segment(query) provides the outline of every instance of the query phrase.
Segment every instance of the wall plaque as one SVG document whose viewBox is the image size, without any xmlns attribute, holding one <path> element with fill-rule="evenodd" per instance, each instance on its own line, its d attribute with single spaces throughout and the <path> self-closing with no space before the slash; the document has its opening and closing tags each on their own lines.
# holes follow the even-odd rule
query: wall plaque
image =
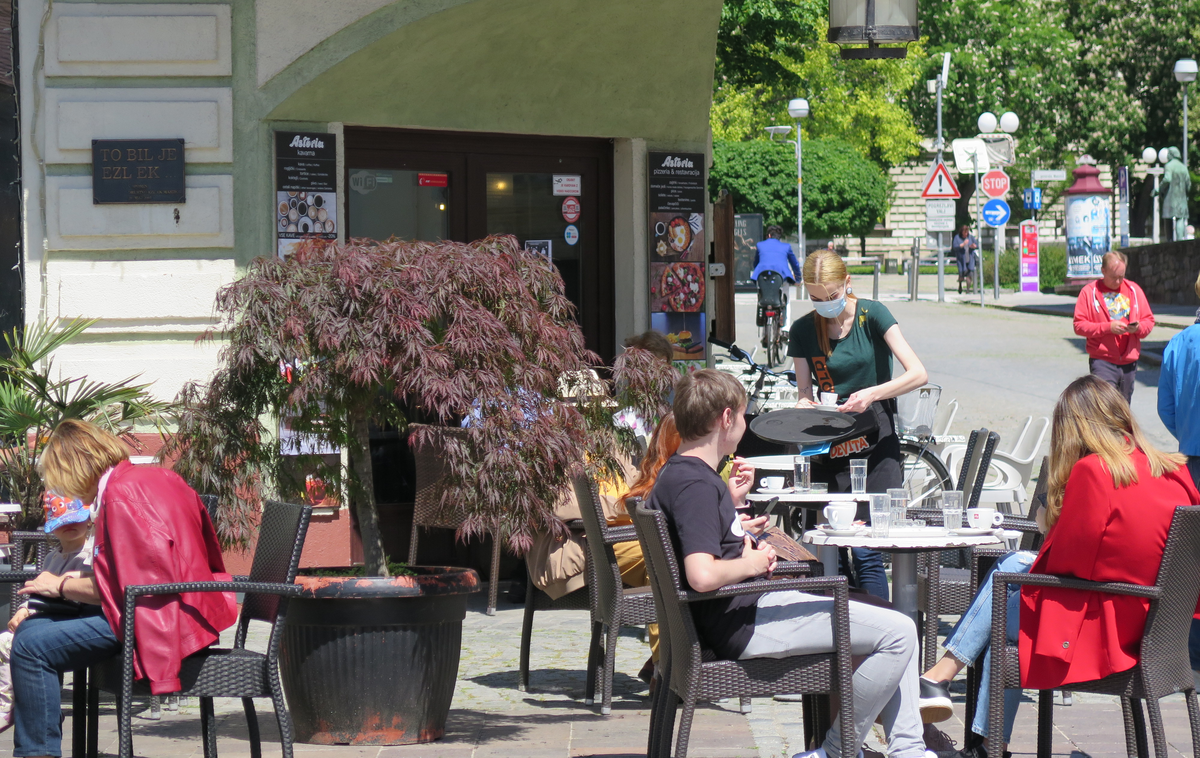
<svg viewBox="0 0 1200 758">
<path fill-rule="evenodd" d="M 164 203 L 186 203 L 184 169 L 184 138 L 151 140 L 92 140 L 93 182 L 93 204 Z"/>
</svg>

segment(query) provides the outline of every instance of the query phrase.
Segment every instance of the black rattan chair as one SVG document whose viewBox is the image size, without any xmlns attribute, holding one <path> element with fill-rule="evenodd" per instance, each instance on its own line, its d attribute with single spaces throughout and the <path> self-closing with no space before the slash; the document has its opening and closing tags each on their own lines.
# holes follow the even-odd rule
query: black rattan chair
<svg viewBox="0 0 1200 758">
<path fill-rule="evenodd" d="M 136 645 L 135 608 L 140 597 L 188 592 L 245 592 L 232 649 L 209 647 L 190 656 L 182 662 L 180 695 L 200 698 L 202 744 L 205 758 L 217 758 L 213 697 L 241 697 L 247 716 L 252 758 L 261 758 L 261 742 L 252 697 L 271 697 L 278 723 L 284 758 L 292 757 L 292 729 L 279 676 L 278 657 L 288 598 L 297 593 L 295 579 L 311 513 L 311 506 L 267 501 L 264 508 L 250 575 L 243 581 L 186 583 L 125 587 L 122 655 L 90 669 L 89 689 L 116 693 L 119 724 L 119 756 L 133 758 L 131 723 L 133 694 L 150 694 L 145 680 L 133 681 L 133 660 Z M 265 654 L 245 649 L 250 620 L 263 621 L 273 625 Z M 93 758 L 96 754 L 98 723 L 98 699 L 89 692 L 87 753 Z"/>
<path fill-rule="evenodd" d="M 975 594 L 970 568 L 946 568 L 941 565 L 944 558 L 955 555 L 958 550 L 923 553 L 919 556 L 918 575 L 918 607 L 923 619 L 922 630 L 923 670 L 927 670 L 936 660 L 939 617 L 943 615 L 958 615 L 966 610 Z M 992 454 L 1000 436 L 983 428 L 970 433 L 955 489 L 963 493 L 963 509 L 976 507 L 983 489 Z M 926 509 L 912 513 L 932 525 L 942 524 L 940 510 Z"/>
<path fill-rule="evenodd" d="M 661 635 L 659 664 L 656 668 L 648 744 L 648 758 L 669 757 L 677 707 L 683 702 L 674 758 L 686 758 L 695 703 L 731 697 L 768 696 L 779 694 L 839 694 L 842 731 L 842 754 L 856 755 L 852 707 L 852 671 L 849 624 L 848 591 L 845 577 L 798 578 L 737 583 L 706 594 L 685 589 L 663 514 L 632 500 L 626 501 L 647 563 Z M 834 598 L 833 635 L 836 649 L 830 653 L 774 659 L 721 660 L 701 646 L 688 604 L 703 600 L 786 590 L 832 593 Z M 805 702 L 805 741 L 809 742 L 828 727 L 827 701 L 810 698 Z"/>
<path fill-rule="evenodd" d="M 529 690 L 529 672 L 534 615 L 537 611 L 560 610 L 591 610 L 590 589 L 591 583 L 557 599 L 553 599 L 535 585 L 526 567 L 526 591 L 520 647 L 518 690 L 523 692 Z M 588 704 L 591 704 L 591 687 L 587 691 Z M 590 577 L 591 570 L 590 558 L 586 571 Z M 578 524 L 578 529 L 582 530 L 582 522 L 575 521 L 570 524 Z M 576 526 L 570 526 L 574 532 Z"/>
<path fill-rule="evenodd" d="M 1006 620 L 1007 585 L 1052 587 L 1148 598 L 1150 606 L 1141 644 L 1139 663 L 1131 669 L 1097 680 L 1069 685 L 1071 692 L 1089 692 L 1121 696 L 1128 755 L 1149 758 L 1141 702 L 1146 702 L 1157 758 L 1166 758 L 1169 753 L 1158 699 L 1176 693 L 1183 693 L 1187 704 L 1194 753 L 1200 754 L 1200 709 L 1187 651 L 1190 626 L 1200 592 L 1200 566 L 1195 557 L 1200 554 L 1200 506 L 1183 506 L 1175 509 L 1157 578 L 1153 586 L 1085 581 L 1077 578 L 1040 574 L 993 573 L 993 610 L 988 741 L 992 745 L 1000 745 L 1003 738 L 1003 689 L 1021 687 L 1017 646 L 1007 643 Z M 1038 718 L 1038 758 L 1051 757 L 1053 691 L 1039 691 Z"/>
<path fill-rule="evenodd" d="M 622 626 L 633 626 L 654 623 L 656 619 L 653 595 L 649 587 L 624 588 L 612 545 L 638 539 L 633 526 L 609 526 L 594 482 L 586 476 L 577 476 L 573 483 L 584 527 L 590 567 L 588 574 L 591 606 L 591 643 L 589 648 L 587 682 L 585 701 L 590 705 L 596 697 L 597 687 L 601 688 L 601 714 L 611 714 L 612 690 L 617 640 Z"/>
</svg>

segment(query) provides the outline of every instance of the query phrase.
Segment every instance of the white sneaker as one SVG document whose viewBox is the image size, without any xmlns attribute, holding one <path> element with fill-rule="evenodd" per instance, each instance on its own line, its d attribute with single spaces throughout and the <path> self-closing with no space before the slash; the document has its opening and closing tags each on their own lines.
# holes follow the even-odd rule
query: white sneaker
<svg viewBox="0 0 1200 758">
<path fill-rule="evenodd" d="M 827 758 L 826 752 L 822 747 L 815 750 L 796 754 L 791 758 Z M 856 758 L 864 758 L 864 751 L 860 748 L 857 754 Z M 932 758 L 937 758 L 936 756 L 932 756 Z M 926 756 L 926 758 L 930 758 L 930 756 Z"/>
</svg>

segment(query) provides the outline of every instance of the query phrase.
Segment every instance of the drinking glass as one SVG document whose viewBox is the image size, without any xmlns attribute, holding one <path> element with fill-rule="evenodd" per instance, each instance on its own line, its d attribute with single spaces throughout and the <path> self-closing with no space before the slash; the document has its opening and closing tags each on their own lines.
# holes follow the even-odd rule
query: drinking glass
<svg viewBox="0 0 1200 758">
<path fill-rule="evenodd" d="M 866 491 L 867 469 L 867 459 L 853 459 L 850 461 L 851 483 L 851 492 L 855 494 L 864 494 Z"/>
<path fill-rule="evenodd" d="M 956 491 L 944 491 L 942 495 L 942 501 L 943 523 L 944 527 L 951 530 L 957 530 L 962 528 L 962 518 L 963 514 L 962 505 L 962 492 Z"/>
<path fill-rule="evenodd" d="M 824 482 L 812 482 L 810 485 L 810 492 L 814 494 L 828 494 L 828 484 Z"/>
<path fill-rule="evenodd" d="M 902 522 L 907 518 L 907 509 L 909 493 L 906 489 L 900 488 L 887 489 L 887 495 L 890 501 L 891 519 L 893 525 L 897 525 Z"/>
<path fill-rule="evenodd" d="M 794 473 L 794 491 L 798 493 L 808 493 L 811 489 L 811 464 L 808 456 L 798 455 L 793 457 Z"/>
<path fill-rule="evenodd" d="M 869 499 L 871 522 L 871 537 L 885 537 L 889 536 L 892 518 L 891 499 L 887 494 L 870 494 Z"/>
</svg>

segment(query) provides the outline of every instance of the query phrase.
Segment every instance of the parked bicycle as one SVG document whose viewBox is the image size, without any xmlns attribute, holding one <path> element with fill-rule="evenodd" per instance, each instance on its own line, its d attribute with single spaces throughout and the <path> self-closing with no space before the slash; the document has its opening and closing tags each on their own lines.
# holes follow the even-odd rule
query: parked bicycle
<svg viewBox="0 0 1200 758">
<path fill-rule="evenodd" d="M 758 364 L 751 356 L 735 344 L 726 342 L 710 336 L 708 342 L 725 349 L 732 360 L 744 363 L 747 367 L 739 376 L 748 389 L 747 417 L 755 416 L 772 409 L 767 406 L 790 407 L 795 404 L 795 394 L 796 380 L 794 370 L 774 371 L 767 365 Z M 782 392 L 778 385 L 781 381 L 784 385 Z M 773 380 L 768 384 L 768 378 Z"/>
<path fill-rule="evenodd" d="M 904 475 L 904 486 L 909 492 L 910 507 L 931 507 L 940 502 L 942 492 L 954 489 L 954 478 L 944 462 L 929 446 L 957 442 L 966 442 L 966 437 L 959 435 L 933 435 L 932 428 L 940 399 L 941 386 L 928 384 L 897 398 L 896 427 L 900 442 Z"/>
</svg>

